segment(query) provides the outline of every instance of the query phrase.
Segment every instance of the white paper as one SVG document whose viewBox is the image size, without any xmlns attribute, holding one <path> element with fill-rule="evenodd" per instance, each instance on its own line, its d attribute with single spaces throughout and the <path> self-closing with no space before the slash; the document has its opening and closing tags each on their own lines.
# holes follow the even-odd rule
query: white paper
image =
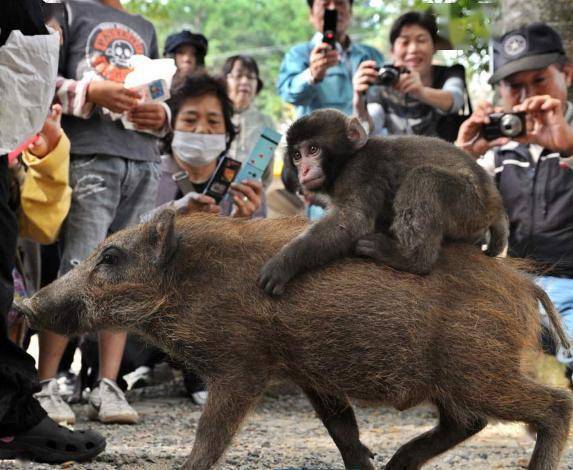
<svg viewBox="0 0 573 470">
<path fill-rule="evenodd" d="M 58 66 L 60 36 L 56 31 L 48 35 L 24 36 L 20 31 L 14 30 L 10 35 L 4 46 L 0 47 L 0 155 L 11 151 L 40 131 L 47 116 L 54 97 Z"/>
</svg>

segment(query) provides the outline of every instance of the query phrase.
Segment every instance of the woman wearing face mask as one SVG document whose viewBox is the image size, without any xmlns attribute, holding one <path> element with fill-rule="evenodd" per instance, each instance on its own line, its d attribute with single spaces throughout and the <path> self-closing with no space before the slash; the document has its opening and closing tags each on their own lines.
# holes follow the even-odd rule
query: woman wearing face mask
<svg viewBox="0 0 573 470">
<path fill-rule="evenodd" d="M 232 143 L 228 153 L 231 157 L 242 162 L 246 161 L 265 127 L 274 128 L 274 124 L 271 117 L 261 112 L 255 104 L 255 98 L 263 88 L 263 83 L 259 76 L 259 69 L 257 63 L 252 57 L 244 55 L 237 55 L 228 58 L 223 66 L 222 72 L 226 80 L 228 93 L 234 107 L 233 122 L 238 130 L 238 134 Z M 272 172 L 273 162 L 271 161 L 263 176 L 263 183 L 265 187 L 269 186 L 272 180 Z"/>
<path fill-rule="evenodd" d="M 462 65 L 457 64 L 451 67 L 433 66 L 432 61 L 438 38 L 436 21 L 432 13 L 408 12 L 399 17 L 392 26 L 390 34 L 391 51 L 394 69 L 390 74 L 396 73 L 396 79 L 382 84 L 374 61 L 363 61 L 354 77 L 354 112 L 370 131 L 370 135 L 399 134 L 411 134 L 437 136 L 453 142 L 457 135 L 457 129 L 464 117 L 457 118 L 459 113 L 464 107 L 467 95 L 465 83 L 465 71 Z"/>
<path fill-rule="evenodd" d="M 259 181 L 249 180 L 231 186 L 232 198 L 224 198 L 218 206 L 214 199 L 202 194 L 218 163 L 228 150 L 236 134 L 235 127 L 232 122 L 233 106 L 226 92 L 224 83 L 220 80 L 203 73 L 189 75 L 171 98 L 173 137 L 171 143 L 171 155 L 162 155 L 162 174 L 159 185 L 157 201 L 158 207 L 167 204 L 182 212 L 195 211 L 203 211 L 236 217 L 263 216 L 262 185 Z"/>
</svg>

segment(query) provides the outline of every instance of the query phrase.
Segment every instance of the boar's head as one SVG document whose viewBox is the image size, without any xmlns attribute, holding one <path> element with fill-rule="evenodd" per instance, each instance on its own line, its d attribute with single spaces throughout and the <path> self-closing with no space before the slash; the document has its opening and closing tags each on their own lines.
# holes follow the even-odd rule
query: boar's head
<svg viewBox="0 0 573 470">
<path fill-rule="evenodd" d="M 165 315 L 169 312 L 171 299 L 169 285 L 173 285 L 173 272 L 171 268 L 178 244 L 174 231 L 174 212 L 165 210 L 149 223 L 124 230 L 109 237 L 84 261 L 65 275 L 42 289 L 31 298 L 16 303 L 14 307 L 27 317 L 32 327 L 39 329 L 49 329 L 58 333 L 68 335 L 103 329 L 114 329 L 131 330 L 153 320 L 159 310 Z"/>
</svg>

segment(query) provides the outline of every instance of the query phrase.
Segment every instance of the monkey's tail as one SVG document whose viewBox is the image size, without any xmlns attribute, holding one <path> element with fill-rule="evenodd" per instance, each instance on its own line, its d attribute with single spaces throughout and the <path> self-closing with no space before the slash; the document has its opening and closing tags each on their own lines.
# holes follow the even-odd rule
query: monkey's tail
<svg viewBox="0 0 573 470">
<path fill-rule="evenodd" d="M 571 346 L 569 338 L 563 327 L 560 317 L 548 295 L 546 293 L 541 287 L 534 285 L 534 289 L 536 297 L 542 305 L 547 315 L 553 330 L 553 335 L 557 337 L 563 349 L 569 350 Z"/>
<path fill-rule="evenodd" d="M 507 244 L 509 235 L 509 225 L 508 218 L 504 210 L 495 222 L 489 227 L 490 235 L 488 246 L 485 252 L 488 256 L 495 257 L 502 253 Z"/>
</svg>

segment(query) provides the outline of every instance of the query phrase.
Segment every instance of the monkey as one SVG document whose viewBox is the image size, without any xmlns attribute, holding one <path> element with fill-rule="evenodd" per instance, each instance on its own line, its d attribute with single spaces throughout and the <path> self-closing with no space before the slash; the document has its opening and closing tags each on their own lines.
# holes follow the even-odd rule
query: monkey
<svg viewBox="0 0 573 470">
<path fill-rule="evenodd" d="M 420 275 L 427 275 L 438 258 L 443 241 L 479 242 L 489 230 L 490 237 L 486 254 L 494 257 L 502 252 L 507 243 L 509 226 L 502 200 L 493 180 L 468 154 L 449 143 L 434 137 L 408 136 L 369 137 L 357 118 L 350 118 L 333 109 L 322 109 L 296 120 L 287 131 L 286 164 L 296 168 L 302 190 L 329 198 L 330 206 L 324 217 L 309 226 L 307 230 L 287 244 L 262 267 L 258 283 L 269 295 L 281 295 L 290 279 L 302 272 L 322 266 L 330 261 L 354 254 L 370 258 L 398 270 Z"/>
</svg>

